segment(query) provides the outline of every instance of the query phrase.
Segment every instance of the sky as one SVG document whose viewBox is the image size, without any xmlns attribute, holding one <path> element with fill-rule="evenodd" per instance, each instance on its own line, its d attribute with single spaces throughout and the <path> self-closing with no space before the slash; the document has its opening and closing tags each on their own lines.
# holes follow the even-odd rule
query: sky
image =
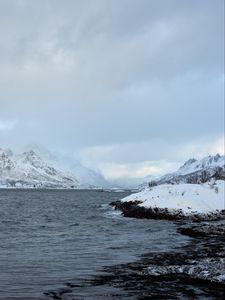
<svg viewBox="0 0 225 300">
<path fill-rule="evenodd" d="M 0 147 L 9 147 L 15 149 L 31 144 L 40 144 L 52 151 L 67 155 L 100 172 L 108 179 L 144 177 L 151 174 L 156 176 L 173 170 L 190 157 L 200 158 L 210 154 L 224 153 L 224 0 L 218 0 L 40 0 L 36 1 L 24 0 L 0 0 Z"/>
</svg>

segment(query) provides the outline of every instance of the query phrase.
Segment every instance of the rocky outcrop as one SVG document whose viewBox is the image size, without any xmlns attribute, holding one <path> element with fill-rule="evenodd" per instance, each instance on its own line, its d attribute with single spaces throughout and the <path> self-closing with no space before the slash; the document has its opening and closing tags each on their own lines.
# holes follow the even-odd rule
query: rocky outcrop
<svg viewBox="0 0 225 300">
<path fill-rule="evenodd" d="M 206 221 L 211 221 L 216 220 L 225 219 L 225 210 L 218 211 L 207 213 L 197 213 L 189 215 L 184 214 L 181 210 L 174 210 L 172 211 L 167 208 L 161 208 L 153 207 L 147 208 L 139 205 L 143 201 L 130 201 L 128 202 L 117 201 L 109 203 L 117 210 L 120 210 L 125 217 L 136 218 L 156 219 L 173 220 L 191 220 L 195 222 Z"/>
<path fill-rule="evenodd" d="M 181 265 L 177 265 L 161 266 L 151 265 L 142 272 L 145 274 L 151 276 L 159 276 L 176 274 L 177 275 L 181 274 L 196 279 L 204 280 L 223 284 L 225 285 L 225 257 L 217 257 L 215 258 L 207 258 L 196 260 L 192 260 L 188 261 L 188 264 Z"/>
<path fill-rule="evenodd" d="M 201 238 L 204 237 L 208 238 L 209 237 L 220 237 L 225 240 L 225 224 L 214 224 L 210 223 L 212 224 L 203 224 L 196 226 L 192 226 L 182 227 L 178 229 L 178 233 L 179 232 L 182 234 L 187 235 L 193 237 L 197 237 Z"/>
<path fill-rule="evenodd" d="M 208 235 L 198 239 L 194 238 L 185 246 L 168 251 L 156 253 L 146 253 L 137 261 L 114 266 L 105 267 L 103 274 L 94 276 L 94 278 L 85 282 L 86 286 L 112 286 L 119 293 L 118 297 L 121 298 L 125 297 L 133 299 L 224 299 L 225 295 L 225 244 L 224 240 L 220 234 L 215 235 L 215 232 L 220 231 L 224 224 L 213 223 L 214 230 L 204 226 L 204 231 L 208 231 Z M 187 228 L 192 228 L 193 224 L 188 222 L 185 226 Z M 199 224 L 194 228 L 202 228 L 203 224 Z"/>
</svg>

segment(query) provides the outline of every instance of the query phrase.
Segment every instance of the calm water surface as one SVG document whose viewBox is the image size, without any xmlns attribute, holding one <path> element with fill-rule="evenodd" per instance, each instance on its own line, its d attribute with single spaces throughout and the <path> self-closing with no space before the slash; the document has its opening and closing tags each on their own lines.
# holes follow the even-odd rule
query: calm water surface
<svg viewBox="0 0 225 300">
<path fill-rule="evenodd" d="M 124 218 L 107 205 L 112 201 L 121 199 L 129 193 L 124 193 L 91 191 L 61 190 L 0 190 L 0 298 L 5 300 L 14 299 L 28 300 L 37 299 L 50 299 L 43 292 L 60 288 L 67 282 L 73 281 L 77 283 L 88 277 L 100 273 L 102 267 L 135 260 L 140 255 L 147 252 L 165 251 L 185 244 L 189 238 L 176 233 L 176 225 L 171 222 L 156 220 L 141 220 Z M 81 287 L 80 292 L 85 299 L 96 299 L 91 290 L 86 288 L 83 292 Z M 69 299 L 69 294 L 64 299 Z"/>
</svg>

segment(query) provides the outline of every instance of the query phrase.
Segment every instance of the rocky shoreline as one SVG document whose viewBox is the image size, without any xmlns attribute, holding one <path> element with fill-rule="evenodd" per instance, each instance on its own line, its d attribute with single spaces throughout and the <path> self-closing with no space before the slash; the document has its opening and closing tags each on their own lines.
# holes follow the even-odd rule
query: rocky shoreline
<svg viewBox="0 0 225 300">
<path fill-rule="evenodd" d="M 225 219 L 225 210 L 218 210 L 213 212 L 203 213 L 184 214 L 182 210 L 174 210 L 172 211 L 167 208 L 149 207 L 149 208 L 142 206 L 138 206 L 143 202 L 138 200 L 134 201 L 128 201 L 124 202 L 120 201 L 116 201 L 109 203 L 115 209 L 121 211 L 124 217 L 136 218 L 157 219 L 172 220 L 176 221 L 181 220 L 189 220 L 195 222 L 208 221 L 212 221 L 221 220 Z"/>
<path fill-rule="evenodd" d="M 212 213 L 214 214 L 186 216 L 179 212 L 171 214 L 167 209 L 151 209 L 138 206 L 141 201 L 127 202 L 116 201 L 111 203 L 114 208 L 121 211 L 125 217 L 143 218 L 152 219 L 163 219 L 176 221 L 178 226 L 177 231 L 181 234 L 189 236 L 192 240 L 187 246 L 179 248 L 173 251 L 161 253 L 153 253 L 145 254 L 139 261 L 127 264 L 106 268 L 104 271 L 109 274 L 94 278 L 92 284 L 101 285 L 106 284 L 129 291 L 131 299 L 176 299 L 185 298 L 200 299 L 204 298 L 209 299 L 224 299 L 225 293 L 225 212 Z"/>
<path fill-rule="evenodd" d="M 225 223 L 212 222 L 211 224 L 192 223 L 188 221 L 183 225 L 178 226 L 178 232 L 189 236 L 192 238 L 188 245 L 168 252 L 156 253 L 148 253 L 141 257 L 138 261 L 106 268 L 104 270 L 107 274 L 96 277 L 88 284 L 97 285 L 108 285 L 127 291 L 126 295 L 132 299 L 224 299 L 225 295 Z M 116 298 L 117 299 L 123 299 L 123 296 Z"/>
<path fill-rule="evenodd" d="M 196 223 L 188 220 L 188 221 L 177 223 L 177 231 L 181 234 L 190 236 L 190 241 L 187 245 L 173 249 L 167 252 L 149 253 L 142 255 L 138 261 L 108 267 L 104 267 L 100 274 L 87 279 L 80 283 L 72 282 L 67 282 L 64 288 L 44 294 L 54 299 L 80 299 L 76 294 L 76 289 L 80 287 L 93 290 L 98 293 L 98 289 L 112 290 L 105 295 L 99 294 L 100 299 L 138 299 L 142 300 L 147 299 L 225 299 L 225 221 L 217 221 Z"/>
<path fill-rule="evenodd" d="M 219 224 L 215 223 L 213 224 L 205 224 L 193 225 L 187 224 L 178 228 L 177 231 L 182 234 L 187 235 L 195 239 L 195 246 L 189 254 L 184 255 L 181 261 L 177 258 L 175 260 L 172 264 L 165 264 L 165 260 L 162 264 L 156 266 L 151 264 L 144 272 L 151 276 L 157 276 L 167 274 L 181 274 L 189 277 L 193 279 L 197 279 L 223 285 L 225 288 L 225 223 Z M 199 248 L 197 253 L 197 248 Z"/>
<path fill-rule="evenodd" d="M 187 245 L 179 247 L 169 251 L 154 253 L 147 253 L 142 255 L 138 261 L 102 268 L 100 275 L 95 275 L 85 279 L 81 282 L 67 282 L 64 287 L 54 291 L 45 292 L 45 295 L 53 299 L 80 299 L 76 292 L 77 289 L 91 289 L 99 295 L 99 299 L 138 299 L 142 300 L 149 299 L 225 299 L 225 226 L 224 213 L 203 218 L 200 216 L 192 218 L 188 218 L 180 214 L 176 215 L 169 215 L 166 210 L 151 210 L 138 206 L 141 201 L 129 202 L 125 202 L 117 201 L 110 204 L 117 209 L 121 210 L 124 216 L 129 217 L 161 219 L 172 220 L 177 224 L 177 232 L 190 237 L 190 241 Z M 107 295 L 102 295 L 99 290 L 107 290 Z"/>
</svg>

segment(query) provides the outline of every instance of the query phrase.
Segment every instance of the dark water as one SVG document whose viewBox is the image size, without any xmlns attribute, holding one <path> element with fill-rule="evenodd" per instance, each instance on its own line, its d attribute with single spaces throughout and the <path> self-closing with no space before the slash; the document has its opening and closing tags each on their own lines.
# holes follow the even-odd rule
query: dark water
<svg viewBox="0 0 225 300">
<path fill-rule="evenodd" d="M 172 222 L 156 220 L 141 220 L 124 218 L 110 208 L 107 204 L 112 201 L 120 199 L 128 194 L 125 193 L 63 190 L 48 191 L 44 190 L 0 190 L 0 299 L 19 299 L 23 300 L 42 299 L 51 299 L 43 293 L 56 290 L 63 287 L 67 282 L 81 283 L 85 278 L 101 272 L 103 267 L 133 261 L 146 252 L 156 252 L 164 251 L 184 245 L 189 238 L 176 233 L 176 225 Z M 99 299 L 94 294 L 91 288 L 82 288 L 82 283 L 77 292 L 85 299 Z M 82 299 L 68 294 L 64 299 Z M 107 298 L 107 291 L 103 290 L 101 294 L 106 296 L 101 299 Z"/>
</svg>

